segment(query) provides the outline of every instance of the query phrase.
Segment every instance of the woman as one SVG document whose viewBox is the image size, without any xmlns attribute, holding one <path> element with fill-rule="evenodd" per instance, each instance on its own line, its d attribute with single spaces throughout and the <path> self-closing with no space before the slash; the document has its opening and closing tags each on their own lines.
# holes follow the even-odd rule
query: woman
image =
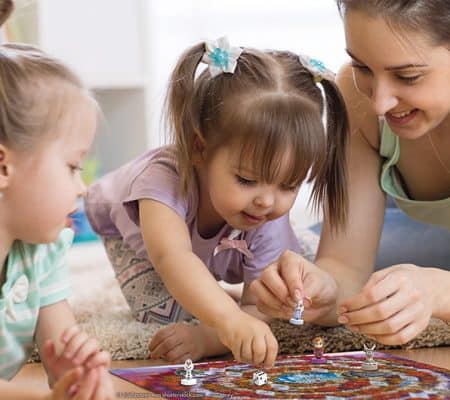
<svg viewBox="0 0 450 400">
<path fill-rule="evenodd" d="M 315 266 L 294 253 L 288 252 L 264 271 L 259 280 L 253 282 L 252 289 L 258 299 L 260 310 L 274 317 L 290 318 L 296 299 L 304 298 L 306 320 L 325 325 L 346 324 L 349 329 L 362 333 L 383 344 L 402 344 L 412 339 L 425 329 L 431 316 L 450 321 L 450 272 L 437 266 L 443 263 L 392 263 L 373 273 L 382 230 L 387 193 L 394 198 L 399 208 L 414 219 L 441 227 L 446 236 L 446 245 L 449 249 L 450 211 L 450 10 L 447 0 L 422 0 L 403 2 L 396 0 L 336 0 L 344 22 L 348 54 L 351 58 L 351 65 L 343 68 L 336 78 L 349 111 L 351 130 L 348 155 L 348 191 L 349 203 L 347 224 L 337 232 L 331 231 L 326 215 Z M 401 249 L 411 230 L 394 245 Z M 430 245 L 422 240 L 416 246 L 425 248 Z"/>
</svg>

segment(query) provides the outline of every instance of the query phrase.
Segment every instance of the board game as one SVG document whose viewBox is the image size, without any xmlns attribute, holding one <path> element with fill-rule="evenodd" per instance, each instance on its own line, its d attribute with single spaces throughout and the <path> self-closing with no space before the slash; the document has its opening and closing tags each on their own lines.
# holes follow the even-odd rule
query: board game
<svg viewBox="0 0 450 400">
<path fill-rule="evenodd" d="M 395 399 L 450 399 L 450 370 L 445 369 L 379 352 L 373 353 L 378 366 L 376 371 L 366 371 L 362 367 L 367 356 L 363 351 L 356 352 L 325 354 L 327 362 L 323 364 L 313 364 L 312 355 L 279 357 L 273 368 L 264 368 L 268 378 L 266 385 L 258 386 L 252 381 L 253 372 L 258 371 L 255 366 L 231 361 L 221 361 L 196 363 L 192 374 L 198 383 L 187 388 L 180 383 L 184 373 L 183 365 L 156 366 L 130 369 L 113 369 L 111 373 L 161 396 L 173 399 L 247 399 L 260 398 L 269 399 L 273 398 L 292 399 L 372 399 L 376 400 Z"/>
</svg>

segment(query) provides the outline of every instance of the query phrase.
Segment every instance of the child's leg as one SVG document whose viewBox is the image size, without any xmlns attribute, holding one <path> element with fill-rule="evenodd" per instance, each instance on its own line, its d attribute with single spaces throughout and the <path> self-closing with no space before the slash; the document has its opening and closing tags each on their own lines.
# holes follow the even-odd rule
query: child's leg
<svg viewBox="0 0 450 400">
<path fill-rule="evenodd" d="M 160 277 L 153 267 L 147 259 L 137 258 L 133 250 L 123 242 L 121 238 L 103 238 L 104 245 L 109 259 L 112 265 L 123 294 L 137 320 L 146 323 L 154 321 L 164 324 L 191 319 L 192 317 L 187 313 L 181 307 L 168 292 Z"/>
</svg>

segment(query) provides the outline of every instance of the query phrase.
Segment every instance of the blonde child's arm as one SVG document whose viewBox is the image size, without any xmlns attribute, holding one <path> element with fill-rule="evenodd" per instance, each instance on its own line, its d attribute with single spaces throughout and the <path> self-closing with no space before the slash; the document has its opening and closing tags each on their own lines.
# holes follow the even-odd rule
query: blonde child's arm
<svg viewBox="0 0 450 400">
<path fill-rule="evenodd" d="M 238 305 L 221 287 L 198 256 L 193 253 L 189 231 L 184 220 L 174 211 L 160 202 L 151 200 L 139 200 L 139 206 L 141 230 L 149 257 L 152 264 L 161 277 L 168 290 L 172 295 L 185 309 L 204 323 L 216 330 L 222 343 L 230 349 L 237 360 L 256 362 L 262 362 L 272 365 L 276 356 L 277 344 L 268 326 L 261 321 L 241 311 Z M 251 348 L 251 342 L 256 336 L 257 349 Z"/>
<path fill-rule="evenodd" d="M 44 366 L 48 374 L 50 387 L 68 371 L 76 367 L 81 366 L 86 370 L 101 368 L 108 368 L 110 364 L 110 358 L 108 353 L 100 351 L 99 347 L 96 341 L 79 328 L 74 317 L 71 309 L 66 301 L 60 301 L 60 302 L 40 308 L 35 338 L 41 357 Z"/>
</svg>

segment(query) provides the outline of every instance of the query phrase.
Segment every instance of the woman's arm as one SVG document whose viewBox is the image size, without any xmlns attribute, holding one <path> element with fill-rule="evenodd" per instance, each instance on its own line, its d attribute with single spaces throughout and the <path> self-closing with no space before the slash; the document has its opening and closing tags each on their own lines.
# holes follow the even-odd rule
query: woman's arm
<svg viewBox="0 0 450 400">
<path fill-rule="evenodd" d="M 316 262 L 319 267 L 332 275 L 338 284 L 338 293 L 337 304 L 346 298 L 358 292 L 373 272 L 378 247 L 384 220 L 385 200 L 385 195 L 381 189 L 379 179 L 381 168 L 381 159 L 379 153 L 379 130 L 377 117 L 373 113 L 368 99 L 355 88 L 350 66 L 345 66 L 338 75 L 337 83 L 344 97 L 348 111 L 350 123 L 350 136 L 347 154 L 348 178 L 348 196 L 349 202 L 347 227 L 337 232 L 333 232 L 325 215 Z M 332 310 L 333 315 L 336 316 L 336 310 Z"/>
<path fill-rule="evenodd" d="M 385 203 L 385 197 L 380 188 L 379 179 L 381 160 L 378 153 L 379 141 L 378 122 L 376 116 L 371 112 L 370 103 L 354 86 L 352 77 L 351 68 L 347 66 L 338 75 L 337 81 L 348 108 L 350 127 L 350 136 L 347 152 L 348 174 L 348 194 L 349 202 L 347 226 L 336 231 L 332 230 L 325 215 L 318 252 L 314 265 L 293 252 L 285 252 L 277 261 L 266 268 L 258 279 L 251 283 L 251 287 L 258 299 L 257 304 L 261 311 L 273 317 L 290 318 L 296 298 L 310 298 L 312 302 L 305 301 L 305 320 L 325 325 L 337 325 L 337 305 L 344 299 L 358 292 L 372 273 L 383 223 Z"/>
</svg>

